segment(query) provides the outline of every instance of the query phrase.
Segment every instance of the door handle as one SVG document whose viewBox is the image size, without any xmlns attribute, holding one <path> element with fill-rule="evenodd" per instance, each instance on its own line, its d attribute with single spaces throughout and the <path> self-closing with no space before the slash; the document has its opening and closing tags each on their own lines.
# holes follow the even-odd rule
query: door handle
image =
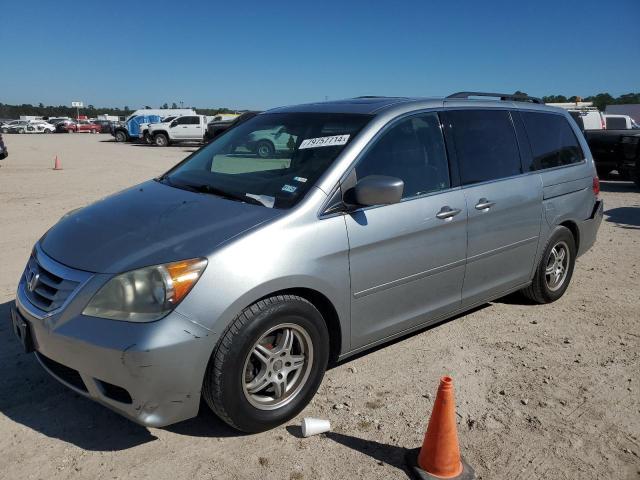
<svg viewBox="0 0 640 480">
<path fill-rule="evenodd" d="M 488 209 L 495 205 L 495 202 L 490 201 L 485 198 L 481 198 L 475 206 L 476 210 L 483 210 Z"/>
<path fill-rule="evenodd" d="M 442 219 L 447 219 L 451 218 L 455 216 L 461 212 L 461 209 L 452 209 L 448 206 L 445 206 L 441 208 L 441 209 L 436 215 L 437 218 Z"/>
</svg>

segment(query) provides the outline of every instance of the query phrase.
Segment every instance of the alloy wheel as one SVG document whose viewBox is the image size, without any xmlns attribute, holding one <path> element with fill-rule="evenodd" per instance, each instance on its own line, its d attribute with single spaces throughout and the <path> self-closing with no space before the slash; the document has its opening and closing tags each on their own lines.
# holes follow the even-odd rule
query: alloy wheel
<svg viewBox="0 0 640 480">
<path fill-rule="evenodd" d="M 313 345 L 309 333 L 299 325 L 286 323 L 278 325 L 270 329 L 260 337 L 246 357 L 242 374 L 242 384 L 245 397 L 251 405 L 261 410 L 272 410 L 280 408 L 291 402 L 299 393 L 307 382 L 312 368 L 313 358 Z"/>
<path fill-rule="evenodd" d="M 556 291 L 562 287 L 567 277 L 568 269 L 570 258 L 570 251 L 568 246 L 563 240 L 554 245 L 549 255 L 545 270 L 545 280 L 548 288 L 552 291 Z"/>
</svg>

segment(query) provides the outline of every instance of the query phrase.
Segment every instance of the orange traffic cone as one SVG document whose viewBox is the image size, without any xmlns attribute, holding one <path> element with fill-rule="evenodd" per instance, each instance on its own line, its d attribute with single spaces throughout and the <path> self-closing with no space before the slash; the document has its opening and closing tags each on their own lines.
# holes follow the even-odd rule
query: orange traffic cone
<svg viewBox="0 0 640 480">
<path fill-rule="evenodd" d="M 55 158 L 53 170 L 63 170 L 61 162 L 56 154 Z"/>
<path fill-rule="evenodd" d="M 476 479 L 475 472 L 461 457 L 459 448 L 455 412 L 455 403 L 452 377 L 445 376 L 440 379 L 440 383 L 431 416 L 421 449 L 408 452 L 407 459 L 409 470 L 415 478 L 420 480 L 435 479 L 452 479 L 459 480 Z"/>
</svg>

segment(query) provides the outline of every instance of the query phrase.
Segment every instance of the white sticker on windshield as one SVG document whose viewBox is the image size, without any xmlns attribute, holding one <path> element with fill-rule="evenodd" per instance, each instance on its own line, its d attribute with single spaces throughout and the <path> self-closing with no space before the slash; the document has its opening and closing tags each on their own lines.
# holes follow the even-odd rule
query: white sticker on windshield
<svg viewBox="0 0 640 480">
<path fill-rule="evenodd" d="M 298 187 L 286 184 L 281 188 L 281 190 L 286 192 L 293 193 L 298 189 L 296 188 Z"/>
<path fill-rule="evenodd" d="M 307 182 L 307 178 L 303 177 L 299 177 L 297 176 L 293 178 L 295 179 L 294 180 L 298 182 L 305 183 Z"/>
<path fill-rule="evenodd" d="M 300 149 L 316 148 L 320 147 L 333 146 L 345 145 L 348 141 L 350 137 L 350 134 L 346 134 L 344 135 L 339 135 L 306 139 L 302 142 L 299 148 Z"/>
</svg>

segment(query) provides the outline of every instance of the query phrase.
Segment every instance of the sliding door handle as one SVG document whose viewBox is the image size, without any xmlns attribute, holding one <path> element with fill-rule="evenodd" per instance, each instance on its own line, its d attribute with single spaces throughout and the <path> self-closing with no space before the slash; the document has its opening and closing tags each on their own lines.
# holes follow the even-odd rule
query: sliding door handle
<svg viewBox="0 0 640 480">
<path fill-rule="evenodd" d="M 442 219 L 447 219 L 451 218 L 455 216 L 461 212 L 461 209 L 452 209 L 448 206 L 445 206 L 441 208 L 441 209 L 436 215 L 437 218 Z"/>
<path fill-rule="evenodd" d="M 495 202 L 490 201 L 485 198 L 481 198 L 475 206 L 476 210 L 483 210 L 488 209 L 494 206 Z"/>
</svg>

